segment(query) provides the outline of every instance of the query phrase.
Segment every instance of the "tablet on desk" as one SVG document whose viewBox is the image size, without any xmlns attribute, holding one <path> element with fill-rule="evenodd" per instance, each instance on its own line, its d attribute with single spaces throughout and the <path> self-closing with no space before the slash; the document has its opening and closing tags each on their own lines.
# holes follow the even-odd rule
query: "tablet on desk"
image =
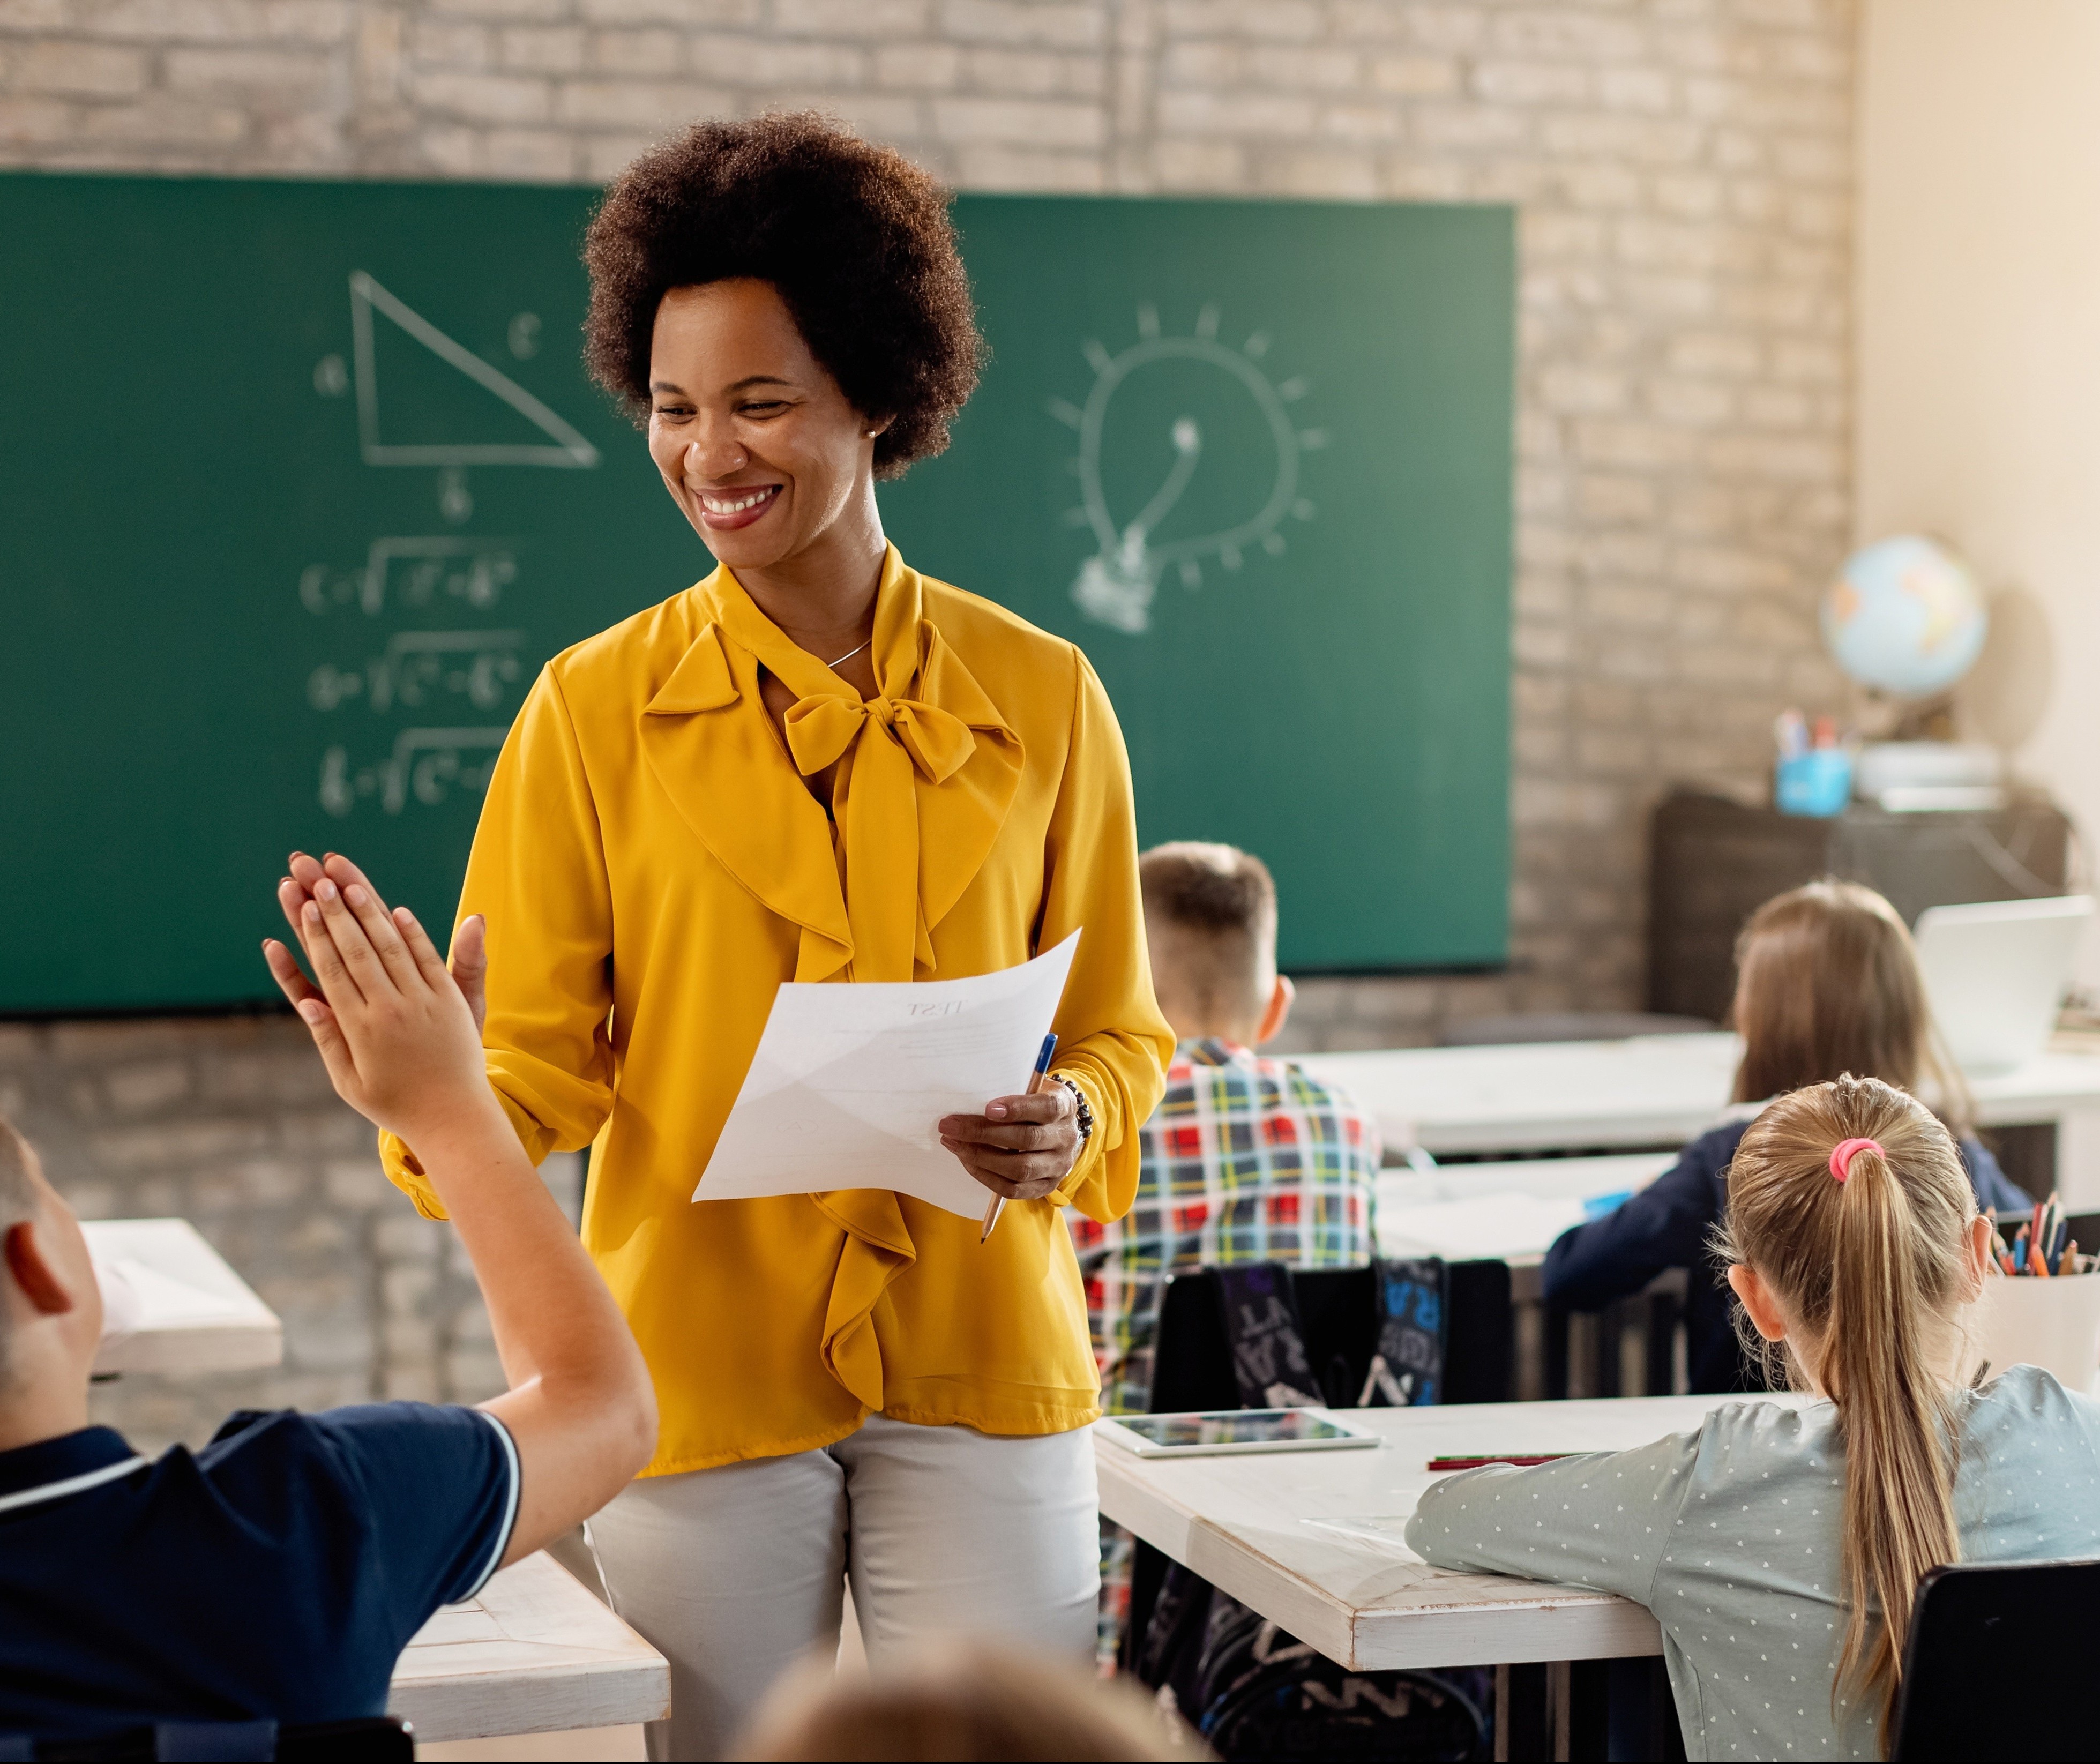
<svg viewBox="0 0 2100 1764">
<path fill-rule="evenodd" d="M 1374 1447 L 1380 1443 L 1379 1436 L 1309 1408 L 1202 1412 L 1104 1417 L 1094 1425 L 1105 1440 L 1139 1456 L 1152 1458 Z"/>
</svg>

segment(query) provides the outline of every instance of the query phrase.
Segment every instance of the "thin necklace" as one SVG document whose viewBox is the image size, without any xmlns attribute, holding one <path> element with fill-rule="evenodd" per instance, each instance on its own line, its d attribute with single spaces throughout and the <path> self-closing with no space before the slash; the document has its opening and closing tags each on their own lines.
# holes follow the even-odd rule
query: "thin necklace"
<svg viewBox="0 0 2100 1764">
<path fill-rule="evenodd" d="M 836 668 L 844 662 L 849 659 L 870 646 L 871 638 L 864 642 L 834 660 L 825 664 L 829 668 Z"/>
</svg>

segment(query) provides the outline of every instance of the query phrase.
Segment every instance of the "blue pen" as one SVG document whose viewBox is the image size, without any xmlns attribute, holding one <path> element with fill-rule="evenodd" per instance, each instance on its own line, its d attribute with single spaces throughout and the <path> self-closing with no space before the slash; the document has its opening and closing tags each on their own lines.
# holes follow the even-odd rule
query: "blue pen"
<svg viewBox="0 0 2100 1764">
<path fill-rule="evenodd" d="M 1045 1036 L 1024 1094 L 1038 1094 L 1044 1087 L 1058 1042 L 1057 1035 L 1053 1031 Z M 981 1245 L 986 1241 L 998 1222 L 1005 1204 L 1004 1196 L 995 1196 L 984 1216 L 980 1240 Z"/>
</svg>

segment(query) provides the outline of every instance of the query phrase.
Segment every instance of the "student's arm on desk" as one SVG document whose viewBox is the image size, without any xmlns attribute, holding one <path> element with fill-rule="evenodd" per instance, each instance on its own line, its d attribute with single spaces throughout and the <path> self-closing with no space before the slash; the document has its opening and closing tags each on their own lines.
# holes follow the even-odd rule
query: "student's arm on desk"
<svg viewBox="0 0 2100 1764">
<path fill-rule="evenodd" d="M 1426 1561 L 1436 1567 L 1591 1587 L 1648 1604 L 1659 1565 L 1688 1492 L 1700 1437 L 1696 1433 L 1671 1436 L 1630 1451 L 1579 1455 L 1534 1466 L 1491 1466 L 1445 1478 L 1430 1485 L 1408 1523 L 1405 1541 Z"/>
<path fill-rule="evenodd" d="M 1710 1135 L 1692 1143 L 1670 1170 L 1604 1216 L 1565 1232 L 1548 1250 L 1541 1270 L 1543 1294 L 1546 1300 L 1590 1310 L 1639 1291 L 1666 1268 L 1698 1267 L 1716 1215 L 1714 1163 Z M 1732 1142 L 1719 1158 L 1723 1165 L 1732 1153 Z"/>
<path fill-rule="evenodd" d="M 338 1092 L 368 1118 L 414 1143 L 477 1272 L 510 1390 L 483 1406 L 504 1424 L 519 1453 L 519 1507 L 505 1563 L 532 1553 L 602 1506 L 645 1464 L 654 1449 L 657 1417 L 650 1376 L 622 1315 L 519 1144 L 488 1080 L 471 1013 L 434 946 L 405 908 L 391 915 L 362 878 L 342 886 L 324 878 L 297 910 L 298 929 L 321 989 L 316 996 L 281 943 L 265 946 L 274 974 L 310 1028 Z"/>
</svg>

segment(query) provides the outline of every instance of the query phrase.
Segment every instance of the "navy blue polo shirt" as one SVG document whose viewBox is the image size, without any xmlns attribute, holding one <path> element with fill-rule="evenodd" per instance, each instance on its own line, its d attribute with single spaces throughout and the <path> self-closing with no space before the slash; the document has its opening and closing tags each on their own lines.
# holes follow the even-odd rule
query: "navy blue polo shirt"
<svg viewBox="0 0 2100 1764">
<path fill-rule="evenodd" d="M 71 1736 L 158 1720 L 322 1722 L 384 1713 L 391 1674 L 402 1647 L 439 1606 L 472 1597 L 501 1561 L 515 1520 L 520 1479 L 510 1433 L 483 1410 L 395 1402 L 307 1415 L 292 1411 L 235 1415 L 201 1453 L 178 1447 L 149 1464 L 114 1431 L 96 1427 L 0 1453 L 0 1732 Z"/>
</svg>

